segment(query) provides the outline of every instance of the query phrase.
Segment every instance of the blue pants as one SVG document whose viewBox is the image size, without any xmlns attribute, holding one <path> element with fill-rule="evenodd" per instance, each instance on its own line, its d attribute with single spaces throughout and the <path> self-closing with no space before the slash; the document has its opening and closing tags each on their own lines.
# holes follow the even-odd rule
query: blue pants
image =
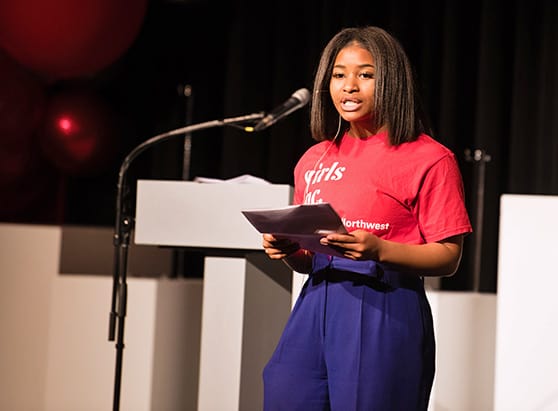
<svg viewBox="0 0 558 411">
<path fill-rule="evenodd" d="M 407 276 L 370 261 L 355 262 L 351 260 L 317 254 L 314 258 L 313 270 L 302 290 L 275 350 L 263 373 L 265 411 L 405 411 L 426 410 L 434 377 L 435 344 L 431 310 L 425 294 L 422 279 L 416 276 Z"/>
</svg>

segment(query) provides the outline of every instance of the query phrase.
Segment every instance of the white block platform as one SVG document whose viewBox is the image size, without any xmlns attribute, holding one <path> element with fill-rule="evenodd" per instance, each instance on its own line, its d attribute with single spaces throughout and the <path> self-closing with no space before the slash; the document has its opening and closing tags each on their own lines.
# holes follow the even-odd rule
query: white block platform
<svg viewBox="0 0 558 411">
<path fill-rule="evenodd" d="M 0 409 L 14 411 L 99 411 L 112 409 L 116 354 L 115 343 L 108 341 L 108 331 L 112 280 L 110 251 L 112 247 L 112 230 L 101 228 L 72 229 L 71 239 L 80 239 L 97 266 L 91 273 L 60 273 L 63 257 L 62 247 L 65 228 L 56 226 L 0 224 L 0 351 Z M 121 411 L 137 411 L 195 409 L 197 401 L 201 315 L 202 281 L 198 279 L 177 280 L 130 277 L 128 281 L 128 313 L 125 327 L 121 401 Z M 76 255 L 66 265 L 76 267 Z M 104 273 L 99 273 L 96 268 L 109 267 Z M 97 241 L 87 243 L 92 234 Z"/>
<path fill-rule="evenodd" d="M 500 233 L 499 240 L 497 330 L 495 368 L 495 411 L 553 411 L 558 409 L 558 266 L 556 260 L 558 253 L 558 196 L 513 195 L 509 194 L 501 197 Z"/>
</svg>

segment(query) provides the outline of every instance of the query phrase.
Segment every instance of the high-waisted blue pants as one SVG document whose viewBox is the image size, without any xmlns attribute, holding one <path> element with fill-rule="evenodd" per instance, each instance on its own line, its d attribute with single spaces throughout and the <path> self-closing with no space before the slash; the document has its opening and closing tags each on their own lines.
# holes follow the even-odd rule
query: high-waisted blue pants
<svg viewBox="0 0 558 411">
<path fill-rule="evenodd" d="M 435 344 L 431 310 L 425 294 L 422 279 L 392 271 L 372 261 L 357 261 L 318 254 L 314 256 L 313 271 L 304 286 L 286 325 L 277 347 L 263 372 L 264 388 L 264 411 L 405 411 L 426 410 L 434 377 Z"/>
</svg>

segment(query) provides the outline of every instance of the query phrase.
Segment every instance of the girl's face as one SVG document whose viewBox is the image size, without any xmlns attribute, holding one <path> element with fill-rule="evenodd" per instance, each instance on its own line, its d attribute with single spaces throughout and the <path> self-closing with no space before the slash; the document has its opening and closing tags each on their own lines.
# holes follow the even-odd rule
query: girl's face
<svg viewBox="0 0 558 411">
<path fill-rule="evenodd" d="M 349 133 L 356 137 L 364 137 L 375 133 L 373 116 L 374 110 L 375 72 L 374 60 L 371 54 L 359 45 L 351 44 L 342 49 L 338 54 L 335 60 L 329 87 L 331 97 L 335 107 L 343 119 L 351 124 Z"/>
</svg>

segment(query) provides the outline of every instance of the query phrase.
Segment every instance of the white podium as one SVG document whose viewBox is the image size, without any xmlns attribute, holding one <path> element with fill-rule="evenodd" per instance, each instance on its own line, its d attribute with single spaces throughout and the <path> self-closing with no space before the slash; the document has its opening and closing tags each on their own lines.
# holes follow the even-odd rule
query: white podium
<svg viewBox="0 0 558 411">
<path fill-rule="evenodd" d="M 212 184 L 164 180 L 139 180 L 137 187 L 136 218 L 134 240 L 136 244 L 170 247 L 183 247 L 204 252 L 204 265 L 201 342 L 198 402 L 198 411 L 259 411 L 262 407 L 263 389 L 261 373 L 277 342 L 291 309 L 292 272 L 283 263 L 269 260 L 262 251 L 261 236 L 241 214 L 241 210 L 287 206 L 291 203 L 292 189 L 289 185 L 220 183 Z"/>
</svg>

